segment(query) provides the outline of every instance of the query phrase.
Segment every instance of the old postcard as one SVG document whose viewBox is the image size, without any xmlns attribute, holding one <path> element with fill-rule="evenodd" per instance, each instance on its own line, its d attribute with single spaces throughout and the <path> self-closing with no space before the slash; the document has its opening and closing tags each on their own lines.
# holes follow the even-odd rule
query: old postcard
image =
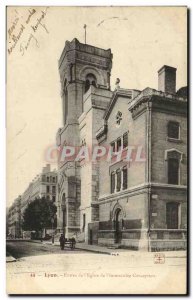
<svg viewBox="0 0 193 300">
<path fill-rule="evenodd" d="M 169 294 L 183 295 L 187 293 L 187 105 L 188 98 L 187 77 L 187 7 L 101 7 L 7 6 L 7 13 L 7 164 L 7 189 L 6 242 L 7 294 L 101 294 L 105 295 L 122 294 L 134 295 Z"/>
</svg>

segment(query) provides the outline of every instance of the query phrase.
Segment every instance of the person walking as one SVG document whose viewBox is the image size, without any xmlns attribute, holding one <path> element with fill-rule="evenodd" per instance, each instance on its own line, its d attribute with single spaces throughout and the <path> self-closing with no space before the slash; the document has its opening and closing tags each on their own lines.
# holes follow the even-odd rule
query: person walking
<svg viewBox="0 0 193 300">
<path fill-rule="evenodd" d="M 60 242 L 60 246 L 61 250 L 64 250 L 65 239 L 63 234 L 61 234 L 59 241 Z"/>
</svg>

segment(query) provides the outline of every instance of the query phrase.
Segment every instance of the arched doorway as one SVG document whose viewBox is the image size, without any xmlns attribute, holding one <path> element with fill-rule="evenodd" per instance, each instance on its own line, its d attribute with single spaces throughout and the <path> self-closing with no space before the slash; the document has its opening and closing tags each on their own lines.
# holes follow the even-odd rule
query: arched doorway
<svg viewBox="0 0 193 300">
<path fill-rule="evenodd" d="M 120 208 L 117 208 L 115 212 L 115 243 L 121 243 L 122 235 L 122 221 L 123 217 L 122 212 Z"/>
</svg>

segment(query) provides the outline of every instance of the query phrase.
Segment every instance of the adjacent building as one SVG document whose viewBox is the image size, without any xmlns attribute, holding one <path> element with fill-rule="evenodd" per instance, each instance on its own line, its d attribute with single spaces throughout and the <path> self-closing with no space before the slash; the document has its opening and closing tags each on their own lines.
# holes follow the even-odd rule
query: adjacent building
<svg viewBox="0 0 193 300">
<path fill-rule="evenodd" d="M 91 159 L 87 160 L 82 154 L 78 160 L 71 156 L 64 160 L 60 157 L 58 168 L 57 220 L 58 232 L 64 232 L 68 238 L 75 234 L 78 239 L 87 243 L 149 251 L 186 249 L 187 208 L 187 88 L 183 87 L 176 92 L 176 69 L 169 66 L 163 66 L 158 72 L 158 90 L 147 88 L 141 91 L 130 88 L 126 89 L 121 88 L 119 78 L 116 83 L 116 89 L 112 91 L 110 85 L 110 76 L 112 64 L 112 54 L 110 49 L 106 50 L 80 43 L 76 38 L 71 42 L 67 41 L 59 61 L 64 126 L 57 131 L 57 144 L 62 150 L 67 146 L 78 148 L 93 153 L 98 146 L 97 151 L 107 150 L 104 157 L 95 161 Z"/>
<path fill-rule="evenodd" d="M 21 237 L 21 196 L 18 196 L 18 198 L 16 198 L 11 206 L 8 211 L 7 217 L 8 227 L 7 234 L 12 237 L 15 238 Z"/>
<path fill-rule="evenodd" d="M 56 170 L 51 171 L 51 167 L 48 163 L 42 170 L 42 172 L 35 177 L 29 184 L 27 188 L 22 195 L 17 198 L 14 202 L 9 209 L 8 218 L 9 230 L 9 234 L 14 237 L 22 237 L 22 217 L 26 208 L 29 203 L 33 201 L 37 198 L 46 198 L 53 201 L 54 203 L 56 202 L 57 174 Z"/>
</svg>

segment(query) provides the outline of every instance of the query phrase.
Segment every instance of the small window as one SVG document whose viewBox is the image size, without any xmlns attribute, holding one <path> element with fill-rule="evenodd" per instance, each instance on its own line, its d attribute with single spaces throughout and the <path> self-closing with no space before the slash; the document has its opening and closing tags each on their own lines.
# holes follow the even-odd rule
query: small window
<svg viewBox="0 0 193 300">
<path fill-rule="evenodd" d="M 111 173 L 111 193 L 114 193 L 115 191 L 115 173 Z"/>
<path fill-rule="evenodd" d="M 49 190 L 49 186 L 46 187 L 46 192 L 49 193 L 50 189 Z"/>
<path fill-rule="evenodd" d="M 116 143 L 114 142 L 111 143 L 111 148 L 112 152 L 115 152 L 116 150 Z"/>
<path fill-rule="evenodd" d="M 53 183 L 55 183 L 55 177 L 53 177 Z"/>
<path fill-rule="evenodd" d="M 121 188 L 121 170 L 117 170 L 117 192 L 119 192 Z"/>
<path fill-rule="evenodd" d="M 180 129 L 179 127 L 179 123 L 177 122 L 170 121 L 168 124 L 168 137 L 171 138 L 175 139 L 179 139 L 179 133 Z"/>
<path fill-rule="evenodd" d="M 179 160 L 176 158 L 169 158 L 168 161 L 168 184 L 173 184 L 178 185 L 179 183 Z"/>
<path fill-rule="evenodd" d="M 56 193 L 56 187 L 54 185 L 52 188 L 52 193 Z"/>
<path fill-rule="evenodd" d="M 126 132 L 123 136 L 123 148 L 126 148 L 128 145 L 128 133 Z"/>
<path fill-rule="evenodd" d="M 117 151 L 120 151 L 122 147 L 122 141 L 120 137 L 118 140 L 117 138 Z"/>
<path fill-rule="evenodd" d="M 55 196 L 53 196 L 52 199 L 53 202 L 55 202 Z"/>
<path fill-rule="evenodd" d="M 122 171 L 123 173 L 123 190 L 127 189 L 127 167 L 124 167 Z"/>
<path fill-rule="evenodd" d="M 49 177 L 47 177 L 47 182 L 49 182 Z"/>
</svg>

